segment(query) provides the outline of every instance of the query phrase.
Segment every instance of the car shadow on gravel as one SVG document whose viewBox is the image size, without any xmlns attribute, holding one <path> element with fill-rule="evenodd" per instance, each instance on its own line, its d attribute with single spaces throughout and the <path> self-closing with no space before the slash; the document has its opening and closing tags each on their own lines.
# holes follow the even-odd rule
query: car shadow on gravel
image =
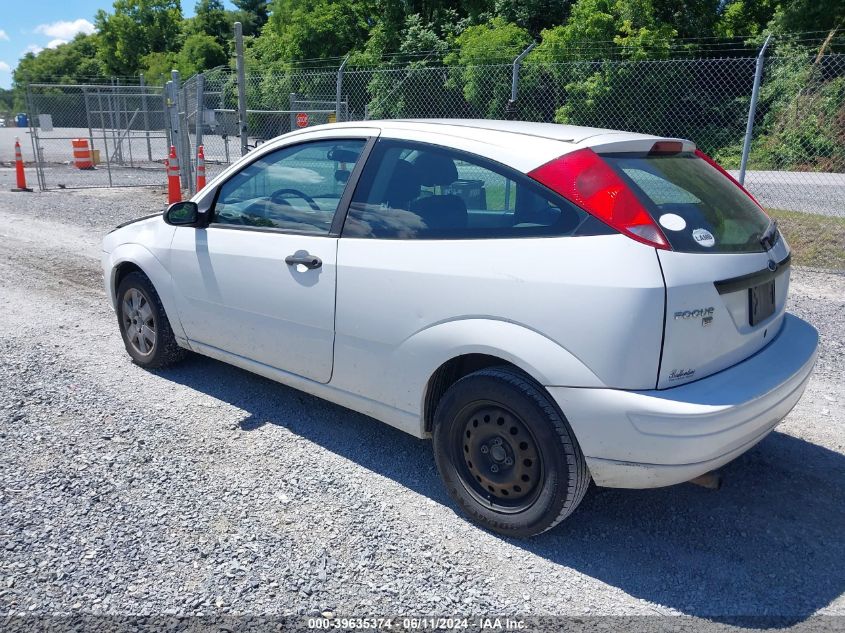
<svg viewBox="0 0 845 633">
<path fill-rule="evenodd" d="M 776 431 L 759 445 L 723 469 L 725 485 L 717 492 L 688 484 L 653 490 L 617 490 L 592 488 L 574 515 L 550 532 L 527 540 L 501 539 L 549 561 L 581 572 L 636 597 L 689 615 L 748 626 L 786 626 L 805 620 L 845 592 L 845 456 Z M 194 355 L 181 365 L 159 372 L 161 376 L 207 394 L 247 412 L 239 427 L 248 432 L 269 424 L 278 425 L 337 454 L 453 509 L 436 473 L 429 443 L 343 408 L 219 362 Z"/>
<path fill-rule="evenodd" d="M 747 453 L 722 469 L 724 484 L 718 492 L 687 484 L 652 490 L 593 489 L 573 516 L 554 530 L 530 540 L 524 547 L 536 554 L 589 575 L 637 597 L 695 616 L 751 627 L 789 626 L 806 619 L 845 592 L 845 457 L 836 452 L 777 431 Z"/>
</svg>

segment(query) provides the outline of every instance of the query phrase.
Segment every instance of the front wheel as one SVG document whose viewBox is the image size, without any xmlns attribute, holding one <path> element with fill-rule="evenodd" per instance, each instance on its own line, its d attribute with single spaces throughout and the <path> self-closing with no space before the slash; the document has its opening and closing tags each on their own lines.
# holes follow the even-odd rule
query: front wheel
<svg viewBox="0 0 845 633">
<path fill-rule="evenodd" d="M 136 364 L 149 369 L 161 368 L 182 359 L 186 353 L 177 343 L 158 295 L 150 280 L 141 272 L 131 272 L 122 279 L 117 290 L 117 314 L 121 333 L 127 352 Z"/>
<path fill-rule="evenodd" d="M 582 452 L 567 422 L 542 388 L 527 377 L 507 367 L 493 367 L 474 372 L 459 380 L 447 390 L 436 409 L 433 439 L 436 465 L 450 495 L 468 516 L 485 527 L 507 536 L 528 537 L 551 529 L 574 511 L 586 492 L 590 477 Z"/>
</svg>

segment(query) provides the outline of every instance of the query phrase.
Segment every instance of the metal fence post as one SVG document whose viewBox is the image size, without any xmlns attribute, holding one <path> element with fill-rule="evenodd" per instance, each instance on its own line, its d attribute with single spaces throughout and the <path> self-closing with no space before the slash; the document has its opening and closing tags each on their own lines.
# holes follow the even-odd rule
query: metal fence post
<svg viewBox="0 0 845 633">
<path fill-rule="evenodd" d="M 111 88 L 108 93 L 107 100 L 109 111 L 109 122 L 112 144 L 112 161 L 116 161 L 121 165 L 123 161 L 121 156 L 119 156 L 119 147 L 117 142 L 116 127 L 116 106 L 114 102 L 115 88 L 115 79 L 111 77 L 110 82 Z"/>
<path fill-rule="evenodd" d="M 171 146 L 175 145 L 174 140 L 174 127 L 172 105 L 172 81 L 166 81 L 164 88 L 164 108 L 167 127 L 168 141 L 168 145 Z M 166 151 L 169 153 L 169 146 Z"/>
<path fill-rule="evenodd" d="M 196 77 L 196 112 L 195 145 L 195 154 L 199 151 L 199 147 L 203 144 L 204 104 L 204 100 L 205 78 L 203 73 L 199 73 Z"/>
<path fill-rule="evenodd" d="M 191 191 L 191 177 L 190 154 L 186 149 L 186 142 L 187 129 L 182 124 L 183 122 L 181 118 L 183 95 L 181 84 L 180 71 L 173 69 L 171 73 L 173 103 L 176 122 L 176 131 L 174 135 L 174 139 L 180 170 L 182 188 Z"/>
<path fill-rule="evenodd" d="M 768 35 L 757 57 L 756 63 L 754 80 L 743 147 L 739 177 L 738 179 L 740 184 L 744 185 L 747 163 L 750 151 L 756 109 L 765 58 L 765 53 L 772 35 Z"/>
<path fill-rule="evenodd" d="M 248 148 L 247 113 L 246 92 L 242 26 L 241 22 L 234 22 L 234 28 L 236 55 L 237 91 L 238 97 L 238 124 L 241 146 L 241 156 L 246 155 Z"/>
<path fill-rule="evenodd" d="M 33 122 L 37 114 L 35 108 L 35 101 L 33 97 L 30 84 L 26 85 L 26 104 L 29 132 L 33 150 L 33 158 L 36 168 L 36 178 L 38 183 L 39 191 L 45 191 L 47 187 L 45 182 L 43 168 L 44 167 L 42 154 L 40 150 L 40 142 L 38 138 L 38 132 L 37 123 Z"/>
<path fill-rule="evenodd" d="M 337 70 L 336 89 L 336 110 L 335 117 L 337 122 L 340 122 L 346 118 L 342 116 L 341 104 L 342 92 L 343 72 L 349 58 L 348 53 Z"/>
<path fill-rule="evenodd" d="M 177 155 L 177 159 L 181 161 L 180 154 L 180 146 L 179 121 L 177 100 L 174 88 L 174 83 L 172 80 L 167 82 L 165 88 L 167 111 L 169 120 L 170 136 L 170 145 L 176 149 Z"/>
<path fill-rule="evenodd" d="M 144 75 L 142 72 L 139 76 L 139 83 L 141 90 L 141 107 L 143 115 L 143 123 L 145 132 L 148 157 L 148 161 L 152 162 L 152 156 L 150 136 L 150 131 L 147 100 L 146 95 L 146 87 Z"/>
<path fill-rule="evenodd" d="M 86 116 L 86 120 L 88 131 L 88 135 L 92 156 L 95 149 L 95 146 L 93 134 L 93 127 L 91 121 L 91 117 L 88 98 L 88 92 L 87 88 L 82 88 L 82 91 L 84 103 L 84 107 Z"/>
<path fill-rule="evenodd" d="M 102 94 L 102 88 L 97 89 L 98 104 L 100 116 L 102 133 L 103 133 L 103 146 L 105 153 L 106 163 L 109 183 L 109 187 L 113 186 L 110 154 L 109 152 L 106 131 L 106 126 L 104 114 L 104 108 Z"/>
<path fill-rule="evenodd" d="M 512 75 L 511 96 L 506 106 L 506 118 L 513 121 L 517 116 L 516 101 L 517 97 L 519 80 L 519 71 L 523 60 L 528 53 L 538 44 L 534 41 L 515 58 L 512 64 Z"/>
<path fill-rule="evenodd" d="M 134 167 L 134 161 L 132 151 L 132 126 L 134 122 L 134 116 L 130 117 L 129 113 L 128 96 L 128 87 L 125 91 L 120 91 L 120 82 L 118 78 L 118 101 L 120 121 L 120 137 L 121 149 L 124 140 L 126 140 L 130 167 Z M 124 120 L 126 122 L 125 129 L 123 124 Z"/>
</svg>

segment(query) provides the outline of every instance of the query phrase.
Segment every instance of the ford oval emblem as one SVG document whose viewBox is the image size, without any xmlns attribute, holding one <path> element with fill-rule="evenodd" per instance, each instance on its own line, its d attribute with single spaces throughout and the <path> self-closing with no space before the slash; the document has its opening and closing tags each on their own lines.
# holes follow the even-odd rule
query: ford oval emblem
<svg viewBox="0 0 845 633">
<path fill-rule="evenodd" d="M 768 268 L 771 272 L 775 272 L 778 268 L 778 263 L 773 260 L 769 260 L 768 264 Z"/>
</svg>

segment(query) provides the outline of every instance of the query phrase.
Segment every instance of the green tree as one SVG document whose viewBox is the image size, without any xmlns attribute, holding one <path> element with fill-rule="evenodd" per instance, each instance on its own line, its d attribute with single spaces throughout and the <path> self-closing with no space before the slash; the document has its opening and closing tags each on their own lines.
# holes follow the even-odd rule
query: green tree
<svg viewBox="0 0 845 633">
<path fill-rule="evenodd" d="M 96 57 L 97 35 L 78 34 L 71 42 L 43 50 L 37 55 L 30 53 L 24 56 L 19 62 L 13 73 L 13 90 L 15 97 L 15 110 L 22 111 L 27 110 L 26 97 L 26 84 L 31 83 L 87 83 L 103 76 L 104 70 Z M 65 92 L 47 89 L 38 89 L 39 94 L 37 108 L 39 112 L 52 114 L 55 126 L 77 126 L 86 125 L 82 93 L 78 91 Z"/>
<path fill-rule="evenodd" d="M 507 22 L 504 18 L 496 17 L 485 23 L 468 27 L 453 39 L 454 49 L 445 59 L 446 63 L 452 65 L 480 65 L 512 61 L 532 40 L 530 35 L 526 29 L 516 24 Z"/>
<path fill-rule="evenodd" d="M 419 23 L 429 29 L 440 37 L 454 36 L 468 26 L 485 22 L 491 17 L 494 6 L 494 0 L 464 0 L 460 2 L 451 2 L 447 0 L 375 0 L 369 37 L 365 50 L 376 61 L 385 53 L 394 53 L 407 46 L 405 43 L 409 36 L 408 20 L 415 16 Z"/>
<path fill-rule="evenodd" d="M 195 34 L 188 37 L 177 57 L 178 67 L 183 76 L 187 77 L 211 68 L 223 65 L 227 62 L 227 53 L 214 37 L 204 34 Z"/>
<path fill-rule="evenodd" d="M 0 88 L 0 112 L 6 114 L 11 113 L 13 109 L 14 99 L 14 92 L 10 89 L 6 89 Z"/>
<path fill-rule="evenodd" d="M 288 60 L 296 60 L 342 56 L 351 51 L 361 48 L 367 38 L 375 12 L 375 1 L 369 0 L 273 0 L 272 11 L 268 27 L 276 37 L 277 54 Z M 267 29 L 261 35 L 266 35 Z"/>
<path fill-rule="evenodd" d="M 174 69 L 179 69 L 179 63 L 177 53 L 171 52 L 153 52 L 144 56 L 141 61 L 141 69 L 144 74 L 146 83 L 152 85 L 160 85 L 171 79 L 171 71 Z"/>
<path fill-rule="evenodd" d="M 456 49 L 446 56 L 445 62 L 452 67 L 450 85 L 459 86 L 467 102 L 476 108 L 479 115 L 485 117 L 502 117 L 507 103 L 510 97 L 511 75 L 509 67 L 505 65 L 513 60 L 532 40 L 528 30 L 515 24 L 507 22 L 502 17 L 495 17 L 487 23 L 468 27 L 453 40 Z M 492 68 L 490 64 L 500 64 Z"/>
<path fill-rule="evenodd" d="M 779 33 L 798 33 L 816 31 L 829 31 L 845 27 L 845 3 L 841 0 L 782 0 L 778 5 L 773 18 L 769 26 L 772 31 Z"/>
<path fill-rule="evenodd" d="M 556 122 L 656 132 L 656 127 L 665 117 L 666 107 L 672 107 L 673 99 L 655 102 L 655 95 L 668 95 L 667 86 L 684 86 L 683 77 L 669 77 L 663 67 L 643 62 L 644 60 L 667 58 L 675 32 L 673 28 L 657 19 L 651 0 L 577 0 L 568 23 L 543 32 L 543 41 L 529 58 L 532 65 L 526 74 L 528 79 L 543 88 L 547 101 L 560 104 L 554 114 Z"/>
<path fill-rule="evenodd" d="M 104 75 L 105 70 L 96 56 L 98 35 L 78 34 L 71 42 L 43 50 L 39 54 L 28 53 L 21 58 L 13 73 L 13 83 L 16 88 L 22 89 L 26 83 L 50 82 L 77 83 Z"/>
<path fill-rule="evenodd" d="M 156 52 L 174 52 L 180 50 L 182 15 L 179 0 L 115 0 L 113 15 L 101 10 L 96 13 L 96 24 L 99 34 L 98 57 L 108 73 L 120 75 L 134 75 L 140 70 L 143 56 Z"/>
<path fill-rule="evenodd" d="M 234 21 L 232 13 L 226 11 L 221 0 L 199 0 L 195 6 L 195 16 L 186 22 L 186 30 L 189 34 L 204 34 L 214 37 L 219 44 L 225 47 L 232 38 L 233 31 L 232 26 Z"/>
<path fill-rule="evenodd" d="M 241 21 L 244 34 L 248 36 L 258 35 L 268 20 L 268 4 L 267 0 L 233 0 L 235 5 L 239 9 L 233 13 L 233 21 Z"/>
<path fill-rule="evenodd" d="M 812 32 L 827 32 L 845 26 L 845 4 L 840 0 L 727 0 L 723 7 L 717 27 L 718 35 L 737 37 L 755 36 L 767 30 L 777 34 L 785 35 Z"/>
<path fill-rule="evenodd" d="M 714 35 L 719 16 L 719 10 L 722 0 L 653 0 L 654 14 L 656 22 L 668 25 L 675 29 L 678 38 L 700 38 Z"/>
<path fill-rule="evenodd" d="M 565 23 L 568 18 L 573 0 L 495 0 L 495 13 L 506 20 L 525 28 L 534 36 L 538 36 L 542 30 Z"/>
<path fill-rule="evenodd" d="M 725 4 L 716 27 L 716 34 L 726 37 L 744 37 L 757 35 L 765 29 L 774 16 L 777 9 L 777 0 L 728 0 Z"/>
<path fill-rule="evenodd" d="M 573 7 L 570 19 L 566 24 L 542 32 L 542 43 L 532 55 L 532 59 L 553 62 L 572 60 L 594 60 L 622 57 L 628 59 L 662 58 L 666 56 L 676 32 L 670 25 L 663 23 L 656 17 L 652 0 L 578 0 Z"/>
<path fill-rule="evenodd" d="M 452 26 L 458 22 L 457 15 L 452 11 L 453 19 L 438 25 L 425 21 L 419 13 L 407 16 L 404 28 L 400 34 L 399 52 L 405 55 L 404 62 L 400 57 L 399 66 L 388 72 L 378 72 L 373 75 L 367 87 L 370 116 L 377 118 L 386 118 L 398 116 L 450 116 L 443 102 L 448 90 L 445 85 L 441 63 L 449 47 L 447 39 L 452 33 Z"/>
</svg>

